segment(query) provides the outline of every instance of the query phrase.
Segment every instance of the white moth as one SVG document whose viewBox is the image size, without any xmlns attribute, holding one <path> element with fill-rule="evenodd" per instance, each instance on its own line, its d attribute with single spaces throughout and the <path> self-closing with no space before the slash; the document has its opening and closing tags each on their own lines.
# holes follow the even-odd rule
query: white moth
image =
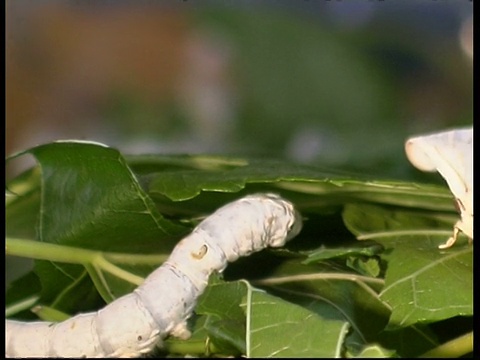
<svg viewBox="0 0 480 360">
<path fill-rule="evenodd" d="M 406 141 L 405 148 L 407 156 L 410 161 L 414 166 L 423 171 L 438 171 L 446 181 L 455 198 L 457 204 L 461 215 L 461 219 L 457 221 L 454 227 L 453 235 L 446 242 L 438 247 L 442 249 L 451 247 L 455 242 L 460 231 L 464 233 L 470 240 L 473 240 L 473 126 L 472 128 L 458 129 L 420 136 L 411 138 Z"/>
<path fill-rule="evenodd" d="M 147 277 L 143 283 L 131 293 L 117 299 L 99 311 L 90 313 L 80 314 L 60 323 L 6 321 L 6 357 L 136 357 L 149 352 L 167 336 L 171 335 L 187 339 L 190 335 L 185 322 L 191 315 L 197 299 L 207 286 L 209 276 L 215 271 L 222 272 L 229 262 L 263 249 L 268 246 L 279 247 L 298 234 L 302 226 L 300 216 L 291 203 L 274 194 L 257 194 L 242 198 L 224 206 L 203 221 L 186 237 L 179 242 L 166 262 Z"/>
</svg>

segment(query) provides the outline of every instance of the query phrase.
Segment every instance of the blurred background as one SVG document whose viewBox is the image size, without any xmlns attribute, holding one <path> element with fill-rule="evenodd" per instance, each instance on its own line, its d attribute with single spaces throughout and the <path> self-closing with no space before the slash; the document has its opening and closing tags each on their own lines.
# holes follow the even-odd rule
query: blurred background
<svg viewBox="0 0 480 360">
<path fill-rule="evenodd" d="M 99 141 L 128 153 L 205 153 L 231 155 L 278 157 L 304 163 L 366 172 L 398 178 L 413 170 L 405 158 L 403 144 L 407 136 L 473 124 L 473 1 L 206 1 L 40 1 L 16 0 L 6 2 L 6 154 L 58 139 L 78 139 Z M 15 161 L 7 169 L 7 176 L 17 173 L 25 164 Z"/>
</svg>

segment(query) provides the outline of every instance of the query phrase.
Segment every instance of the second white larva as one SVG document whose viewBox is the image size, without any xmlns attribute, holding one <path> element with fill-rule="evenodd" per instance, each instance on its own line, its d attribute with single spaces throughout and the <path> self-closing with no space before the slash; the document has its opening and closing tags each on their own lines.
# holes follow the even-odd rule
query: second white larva
<svg viewBox="0 0 480 360">
<path fill-rule="evenodd" d="M 454 244 L 460 231 L 464 233 L 469 239 L 473 240 L 473 128 L 466 128 L 464 129 L 458 129 L 420 136 L 415 137 L 408 139 L 405 145 L 406 154 L 411 163 L 420 170 L 427 171 L 438 171 L 446 181 L 457 202 L 461 214 L 461 218 L 454 226 L 454 231 L 452 236 L 448 239 L 446 243 L 439 246 L 442 249 L 450 247 Z"/>
<path fill-rule="evenodd" d="M 257 194 L 242 198 L 224 206 L 200 223 L 191 234 L 179 242 L 166 262 L 146 278 L 143 284 L 132 292 L 116 300 L 97 312 L 81 314 L 60 323 L 38 322 L 31 323 L 6 320 L 6 357 L 136 357 L 149 352 L 167 336 L 171 335 L 183 338 L 189 337 L 186 321 L 191 315 L 198 297 L 204 290 L 207 285 L 209 276 L 215 271 L 223 271 L 229 262 L 234 261 L 241 256 L 245 256 L 268 247 L 279 247 L 298 234 L 302 226 L 300 216 L 291 203 L 274 194 Z"/>
</svg>

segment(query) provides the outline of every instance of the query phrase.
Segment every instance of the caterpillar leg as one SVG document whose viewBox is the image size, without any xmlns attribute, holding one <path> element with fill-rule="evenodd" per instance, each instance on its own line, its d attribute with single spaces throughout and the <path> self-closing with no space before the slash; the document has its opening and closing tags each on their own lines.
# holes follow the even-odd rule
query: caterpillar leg
<svg viewBox="0 0 480 360">
<path fill-rule="evenodd" d="M 175 326 L 172 330 L 170 334 L 173 336 L 183 340 L 187 340 L 191 336 L 191 332 L 188 329 L 187 325 L 187 321 L 183 321 Z"/>
<path fill-rule="evenodd" d="M 473 241 L 473 238 L 463 231 L 461 230 L 464 226 L 464 222 L 460 219 L 454 226 L 453 233 L 452 235 L 445 243 L 438 246 L 439 249 L 446 249 L 452 247 L 455 243 L 460 233 L 460 232 L 464 232 L 468 239 L 470 245 Z"/>
<path fill-rule="evenodd" d="M 438 246 L 439 249 L 445 249 L 449 248 L 454 245 L 460 232 L 460 229 L 459 229 L 456 224 L 454 227 L 453 234 L 445 243 Z"/>
</svg>

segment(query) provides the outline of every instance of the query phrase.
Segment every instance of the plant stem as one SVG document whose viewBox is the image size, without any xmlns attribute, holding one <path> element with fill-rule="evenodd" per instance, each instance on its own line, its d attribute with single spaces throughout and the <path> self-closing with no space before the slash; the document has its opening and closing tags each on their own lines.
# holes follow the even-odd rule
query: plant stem
<svg viewBox="0 0 480 360">
<path fill-rule="evenodd" d="M 135 262 L 140 264 L 145 262 L 149 264 L 153 261 L 152 256 L 146 255 L 136 255 L 107 253 L 97 250 L 91 250 L 30 240 L 14 238 L 6 238 L 6 254 L 43 260 L 59 262 L 65 263 L 80 264 L 89 269 L 93 280 L 99 280 L 102 285 L 107 286 L 101 279 L 103 277 L 101 273 L 105 271 L 119 278 L 138 286 L 143 282 L 143 278 L 121 268 L 112 263 L 107 259 L 116 260 L 125 263 L 131 263 Z M 161 257 L 157 256 L 155 259 L 158 263 Z M 127 258 L 132 257 L 132 259 Z"/>
<path fill-rule="evenodd" d="M 449 341 L 419 356 L 421 358 L 456 358 L 473 352 L 473 332 L 470 332 L 457 338 Z"/>
<path fill-rule="evenodd" d="M 101 252 L 97 251 L 73 247 L 41 242 L 37 241 L 6 237 L 6 255 L 12 255 L 36 259 L 54 261 L 66 263 L 83 264 L 93 261 L 96 256 Z"/>
<path fill-rule="evenodd" d="M 252 283 L 262 285 L 269 285 L 282 284 L 292 282 L 315 280 L 323 280 L 332 279 L 343 280 L 347 280 L 355 282 L 360 282 L 371 283 L 379 285 L 384 285 L 384 280 L 376 278 L 353 274 L 331 273 L 313 273 L 311 274 L 304 274 L 287 276 L 279 277 L 274 277 L 252 281 Z"/>
<path fill-rule="evenodd" d="M 110 262 L 126 264 L 159 265 L 165 261 L 168 255 L 158 254 L 134 254 L 105 252 L 97 250 L 92 250 L 69 246 L 64 245 L 60 245 L 25 239 L 11 238 L 6 237 L 6 255 L 10 255 L 36 259 L 54 261 L 66 263 L 81 264 L 94 262 L 97 257 L 102 256 L 106 261 Z"/>
<path fill-rule="evenodd" d="M 100 267 L 102 270 L 106 271 L 115 276 L 138 286 L 145 280 L 141 277 L 124 270 L 101 257 L 96 258 L 96 266 Z"/>
<path fill-rule="evenodd" d="M 116 263 L 138 265 L 138 264 L 147 265 L 152 265 L 157 266 L 165 262 L 169 255 L 170 254 L 135 254 L 113 253 L 104 253 L 104 258 L 109 261 Z"/>
<path fill-rule="evenodd" d="M 30 308 L 37 302 L 40 297 L 37 295 L 33 295 L 24 299 L 19 302 L 6 306 L 5 314 L 5 318 L 13 315 L 19 312 Z"/>
<path fill-rule="evenodd" d="M 51 322 L 60 322 L 70 318 L 70 315 L 61 311 L 58 310 L 52 307 L 41 305 L 37 305 L 30 310 L 37 315 L 41 320 Z"/>
<path fill-rule="evenodd" d="M 190 340 L 186 341 L 178 341 L 174 340 L 172 341 L 166 341 L 163 345 L 162 350 L 167 352 L 167 353 L 192 355 L 213 354 L 219 352 L 215 345 L 211 342 L 203 340 L 195 341 Z"/>
</svg>

